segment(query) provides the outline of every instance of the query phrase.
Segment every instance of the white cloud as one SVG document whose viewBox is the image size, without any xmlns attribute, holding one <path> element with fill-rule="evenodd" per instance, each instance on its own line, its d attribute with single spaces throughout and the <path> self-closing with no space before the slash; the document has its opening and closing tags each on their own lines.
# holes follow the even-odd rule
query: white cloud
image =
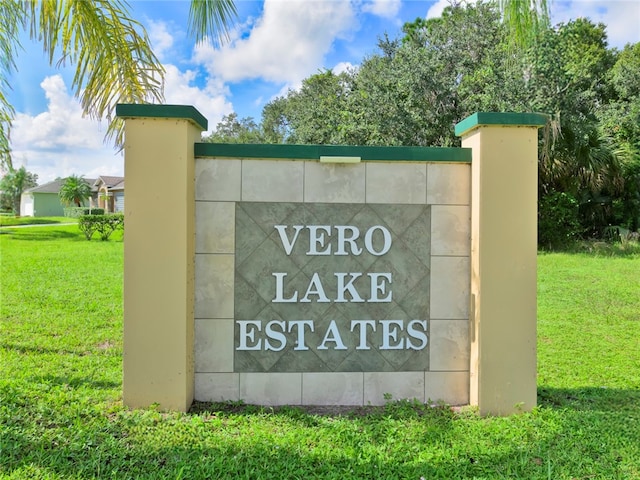
<svg viewBox="0 0 640 480">
<path fill-rule="evenodd" d="M 557 0 L 551 3 L 552 24 L 563 23 L 581 17 L 589 18 L 593 23 L 604 23 L 607 27 L 607 34 L 610 46 L 621 48 L 627 43 L 635 43 L 640 42 L 640 1 L 636 0 L 575 0 L 571 1 Z"/>
<path fill-rule="evenodd" d="M 394 19 L 400 10 L 401 4 L 401 0 L 371 0 L 363 4 L 362 11 L 366 13 L 370 13 L 377 16 L 390 19 Z"/>
<path fill-rule="evenodd" d="M 333 67 L 332 71 L 335 75 L 339 75 L 341 73 L 356 69 L 355 68 L 354 65 L 349 62 L 340 62 Z"/>
<path fill-rule="evenodd" d="M 164 65 L 166 71 L 165 82 L 165 104 L 193 105 L 208 121 L 210 130 L 226 115 L 233 111 L 233 107 L 226 98 L 229 94 L 228 88 L 218 79 L 208 76 L 206 85 L 203 89 L 193 85 L 196 79 L 196 72 L 192 70 L 181 72 L 176 66 L 170 65 Z"/>
<path fill-rule="evenodd" d="M 167 53 L 171 53 L 170 50 L 174 44 L 174 37 L 169 32 L 167 23 L 160 21 L 157 22 L 152 20 L 147 20 L 147 29 L 154 53 L 160 58 L 164 58 Z"/>
<path fill-rule="evenodd" d="M 115 151 L 112 146 L 103 143 L 106 126 L 82 116 L 82 110 L 78 102 L 70 95 L 60 74 L 44 78 L 40 85 L 45 92 L 47 103 L 47 110 L 34 116 L 18 112 L 14 120 L 11 137 L 12 154 L 15 165 L 24 165 L 28 171 L 36 173 L 40 184 L 62 177 L 73 174 L 89 176 L 95 175 L 123 175 L 123 157 Z"/>
<path fill-rule="evenodd" d="M 349 2 L 316 0 L 296 1 L 265 0 L 263 16 L 257 20 L 249 35 L 244 37 L 238 37 L 220 50 L 215 50 L 209 45 L 198 45 L 195 50 L 194 61 L 204 64 L 212 75 L 227 81 L 237 82 L 243 80 L 260 78 L 268 81 L 294 83 L 317 71 L 336 38 L 343 38 L 351 32 L 356 21 L 353 5 Z"/>
<path fill-rule="evenodd" d="M 441 17 L 443 12 L 446 7 L 451 6 L 453 0 L 436 0 L 427 12 L 426 19 Z M 468 0 L 468 3 L 476 3 L 483 0 Z M 458 0 L 458 4 L 460 1 Z"/>
</svg>

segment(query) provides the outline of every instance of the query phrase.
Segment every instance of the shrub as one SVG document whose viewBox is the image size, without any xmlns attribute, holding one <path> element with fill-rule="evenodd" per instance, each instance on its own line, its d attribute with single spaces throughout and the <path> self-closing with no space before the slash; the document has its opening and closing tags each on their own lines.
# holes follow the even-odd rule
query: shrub
<svg viewBox="0 0 640 480">
<path fill-rule="evenodd" d="M 119 228 L 124 228 L 124 214 L 120 213 L 115 214 L 101 215 L 81 215 L 79 218 L 79 228 L 84 233 L 87 240 L 91 240 L 92 237 L 97 231 L 100 235 L 101 240 L 106 241 L 115 230 Z"/>
<path fill-rule="evenodd" d="M 538 209 L 538 245 L 543 248 L 548 248 L 552 249 L 566 247 L 577 240 L 582 232 L 582 228 L 579 221 L 579 205 L 576 199 L 572 195 L 562 192 L 551 192 L 540 199 Z"/>
<path fill-rule="evenodd" d="M 64 216 L 72 218 L 78 218 L 83 215 L 104 215 L 105 213 L 104 209 L 102 208 L 75 207 L 66 207 L 63 211 Z"/>
</svg>

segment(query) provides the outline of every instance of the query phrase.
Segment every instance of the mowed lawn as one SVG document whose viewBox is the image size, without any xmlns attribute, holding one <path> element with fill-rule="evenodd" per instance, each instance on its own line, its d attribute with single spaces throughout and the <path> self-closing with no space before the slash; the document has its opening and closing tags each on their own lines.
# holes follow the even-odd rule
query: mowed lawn
<svg viewBox="0 0 640 480">
<path fill-rule="evenodd" d="M 539 254 L 538 370 L 539 406 L 532 412 L 501 418 L 479 418 L 471 408 L 426 407 L 412 402 L 393 402 L 384 407 L 359 409 L 340 415 L 316 415 L 295 407 L 272 409 L 238 404 L 196 405 L 190 414 L 162 413 L 153 408 L 129 411 L 121 403 L 122 353 L 122 235 L 116 232 L 109 242 L 87 241 L 75 225 L 4 229 L 0 235 L 1 291 L 0 356 L 0 478 L 23 479 L 207 479 L 228 478 L 259 479 L 515 479 L 640 479 L 640 253 L 609 253 Z"/>
</svg>

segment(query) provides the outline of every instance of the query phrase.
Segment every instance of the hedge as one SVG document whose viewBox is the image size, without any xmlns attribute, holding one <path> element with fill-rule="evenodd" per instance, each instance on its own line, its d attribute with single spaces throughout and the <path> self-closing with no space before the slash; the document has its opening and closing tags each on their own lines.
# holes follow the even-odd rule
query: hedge
<svg viewBox="0 0 640 480">
<path fill-rule="evenodd" d="M 79 228 L 84 233 L 87 240 L 91 240 L 92 236 L 97 232 L 100 234 L 100 238 L 104 241 L 107 240 L 114 231 L 119 228 L 124 229 L 124 214 L 120 213 L 114 213 L 116 214 L 100 215 L 81 215 L 79 218 Z"/>
<path fill-rule="evenodd" d="M 83 215 L 104 215 L 106 211 L 102 208 L 76 207 L 66 207 L 63 211 L 64 216 L 72 218 L 78 218 Z"/>
</svg>

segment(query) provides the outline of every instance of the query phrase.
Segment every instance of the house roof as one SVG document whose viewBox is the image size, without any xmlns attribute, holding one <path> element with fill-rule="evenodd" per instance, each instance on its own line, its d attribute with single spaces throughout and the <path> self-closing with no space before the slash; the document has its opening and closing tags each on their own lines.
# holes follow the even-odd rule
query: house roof
<svg viewBox="0 0 640 480">
<path fill-rule="evenodd" d="M 106 185 L 108 189 L 113 189 L 119 186 L 124 183 L 124 177 L 116 176 L 101 176 L 93 182 L 93 187 L 98 187 L 102 185 Z M 121 188 L 124 188 L 123 184 Z"/>
<path fill-rule="evenodd" d="M 58 194 L 63 183 L 65 182 L 66 178 L 61 179 L 57 179 L 39 186 L 33 187 L 26 190 L 25 189 L 25 193 L 53 193 Z M 85 182 L 89 183 L 91 185 L 97 180 L 84 178 Z"/>
</svg>

